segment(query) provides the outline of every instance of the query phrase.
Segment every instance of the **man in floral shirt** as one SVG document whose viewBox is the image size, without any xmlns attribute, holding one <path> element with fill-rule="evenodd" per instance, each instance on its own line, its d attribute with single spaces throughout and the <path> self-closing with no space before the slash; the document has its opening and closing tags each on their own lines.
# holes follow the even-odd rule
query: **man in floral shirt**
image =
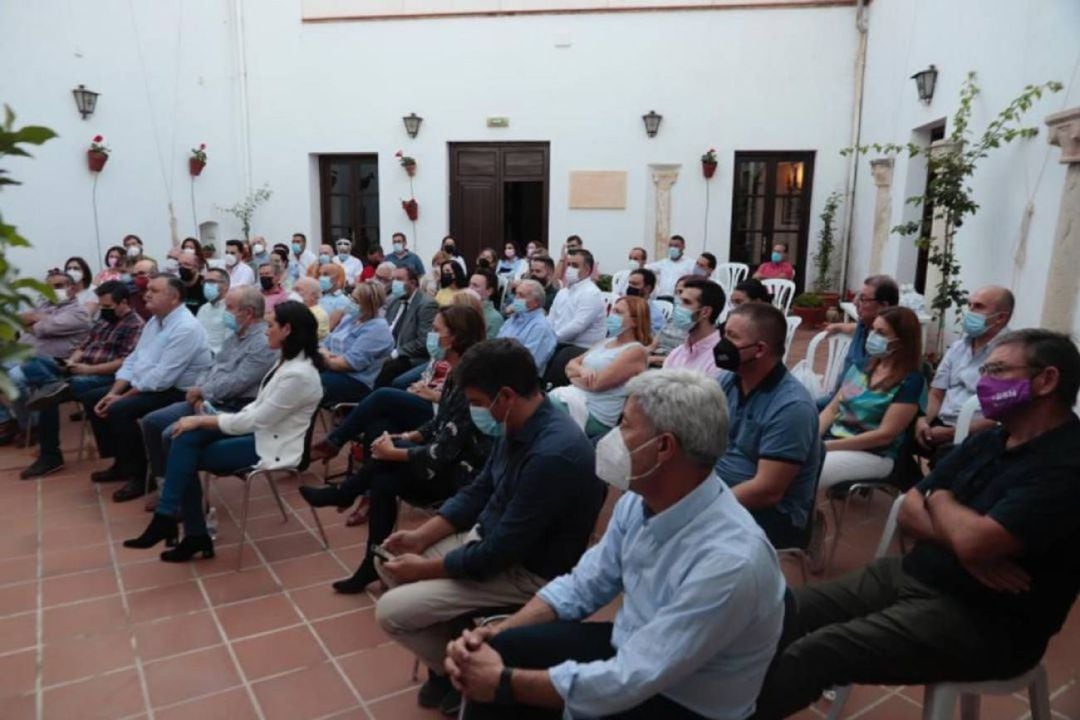
<svg viewBox="0 0 1080 720">
<path fill-rule="evenodd" d="M 125 357 L 132 352 L 138 340 L 144 323 L 131 306 L 129 288 L 119 281 L 109 281 L 98 287 L 95 292 L 99 299 L 100 318 L 94 325 L 85 341 L 74 351 L 62 366 L 49 358 L 36 357 L 26 363 L 24 372 L 31 387 L 37 388 L 29 397 L 26 408 L 39 411 L 40 454 L 36 461 L 20 474 L 23 480 L 43 476 L 61 469 L 64 463 L 59 444 L 59 403 L 69 400 L 82 400 L 86 394 L 97 388 L 110 386 Z"/>
</svg>

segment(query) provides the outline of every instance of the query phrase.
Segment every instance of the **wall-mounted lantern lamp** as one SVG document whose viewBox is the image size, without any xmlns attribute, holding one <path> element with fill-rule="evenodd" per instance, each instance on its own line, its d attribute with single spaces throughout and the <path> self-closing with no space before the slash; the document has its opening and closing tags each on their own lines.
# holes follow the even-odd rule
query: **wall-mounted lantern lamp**
<svg viewBox="0 0 1080 720">
<path fill-rule="evenodd" d="M 77 108 L 84 120 L 94 113 L 99 93 L 86 89 L 84 85 L 80 84 L 77 88 L 72 90 L 77 106 Z"/>
<path fill-rule="evenodd" d="M 407 133 L 409 137 L 414 139 L 417 137 L 423 118 L 417 115 L 414 112 L 402 118 Z"/>
<path fill-rule="evenodd" d="M 932 64 L 926 69 L 915 73 L 911 78 L 916 82 L 919 99 L 926 104 L 930 104 L 934 94 L 938 72 L 935 66 Z"/>
<path fill-rule="evenodd" d="M 642 117 L 648 137 L 655 137 L 657 133 L 662 120 L 662 115 L 656 113 L 655 110 L 650 110 L 650 112 Z"/>
</svg>

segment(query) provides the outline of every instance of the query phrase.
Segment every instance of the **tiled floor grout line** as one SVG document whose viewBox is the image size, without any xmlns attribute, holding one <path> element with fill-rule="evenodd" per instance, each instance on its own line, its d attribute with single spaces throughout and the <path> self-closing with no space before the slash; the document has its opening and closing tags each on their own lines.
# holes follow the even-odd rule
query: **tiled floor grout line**
<svg viewBox="0 0 1080 720">
<path fill-rule="evenodd" d="M 339 661 L 329 649 L 321 637 L 316 631 L 306 615 L 292 597 L 290 590 L 284 587 L 281 582 L 280 577 L 272 566 L 266 560 L 261 550 L 254 541 L 249 541 L 253 551 L 278 585 L 294 611 L 301 619 L 303 624 L 311 634 L 340 677 L 355 697 L 368 719 L 373 717 L 366 702 L 341 666 Z M 232 509 L 227 503 L 222 503 L 226 511 L 239 529 L 240 525 L 237 521 Z M 335 556 L 339 563 L 342 561 Z M 308 533 L 313 535 L 309 529 Z"/>
<path fill-rule="evenodd" d="M 97 491 L 99 508 L 104 521 L 104 528 L 108 541 L 109 553 L 119 592 L 121 602 L 130 635 L 130 642 L 134 655 L 134 663 L 143 697 L 148 719 L 153 720 L 155 716 L 149 693 L 148 684 L 137 639 L 134 630 L 134 625 L 121 571 L 111 529 L 108 522 L 107 510 L 104 504 L 105 501 L 99 487 Z"/>
<path fill-rule="evenodd" d="M 44 663 L 44 613 L 43 598 L 44 590 L 42 576 L 44 567 L 43 546 L 44 526 L 43 515 L 42 480 L 35 480 L 37 505 L 36 511 L 37 531 L 37 579 L 36 598 L 37 610 L 35 620 L 36 649 L 35 658 L 35 720 L 43 720 L 44 712 L 43 689 Z"/>
<path fill-rule="evenodd" d="M 883 695 L 858 711 L 848 716 L 848 720 L 855 720 L 858 718 L 863 716 L 871 710 L 883 704 L 893 697 L 900 693 L 899 692 L 898 688 L 894 688 L 884 693 Z"/>
</svg>

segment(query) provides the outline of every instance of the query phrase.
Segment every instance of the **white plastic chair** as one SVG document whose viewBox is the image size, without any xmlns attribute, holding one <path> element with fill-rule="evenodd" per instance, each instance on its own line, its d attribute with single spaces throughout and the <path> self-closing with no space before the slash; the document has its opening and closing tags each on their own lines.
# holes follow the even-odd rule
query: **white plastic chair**
<svg viewBox="0 0 1080 720">
<path fill-rule="evenodd" d="M 612 291 L 618 294 L 622 291 L 625 292 L 625 284 L 631 271 L 628 269 L 624 269 L 613 274 L 611 283 Z"/>
<path fill-rule="evenodd" d="M 925 685 L 922 720 L 953 720 L 956 703 L 960 701 L 960 715 L 963 720 L 978 720 L 981 695 L 1009 695 L 1027 689 L 1032 720 L 1051 720 L 1050 697 L 1047 673 L 1042 662 L 1016 678 L 996 681 L 957 683 L 948 682 Z M 900 494 L 892 505 L 874 557 L 878 559 L 886 555 L 896 531 L 899 512 L 906 495 Z M 838 720 L 853 688 L 849 685 L 838 689 L 827 716 L 827 720 Z M 958 426 L 957 437 L 960 431 Z"/>
<path fill-rule="evenodd" d="M 607 315 L 618 298 L 613 292 L 603 292 L 602 290 L 601 294 L 605 307 L 605 315 Z"/>
<path fill-rule="evenodd" d="M 817 350 L 822 341 L 828 341 L 828 352 L 825 371 L 820 378 L 821 386 L 824 392 L 830 394 L 836 383 L 853 336 L 842 333 L 836 333 L 830 336 L 827 332 L 823 331 L 815 335 L 808 344 L 806 356 L 796 367 L 801 367 L 804 363 L 812 372 Z"/>
<path fill-rule="evenodd" d="M 766 279 L 761 281 L 762 285 L 767 289 L 772 296 L 772 304 L 787 315 L 794 297 L 795 289 L 795 285 L 792 281 L 781 279 Z"/>
<path fill-rule="evenodd" d="M 964 403 L 958 415 L 954 433 L 953 445 L 959 445 L 964 442 L 970 433 L 970 428 L 974 415 L 980 408 L 979 400 L 977 396 L 973 396 Z"/>
<path fill-rule="evenodd" d="M 749 266 L 742 263 L 730 263 L 720 263 L 717 267 L 712 276 L 713 281 L 718 283 L 725 290 L 725 296 L 730 296 L 736 285 L 745 280 L 749 273 Z"/>
<path fill-rule="evenodd" d="M 798 328 L 801 324 L 803 318 L 799 317 L 790 316 L 786 318 L 787 324 L 787 331 L 785 343 L 785 350 L 782 362 L 786 363 L 787 357 L 795 335 Z"/>
<path fill-rule="evenodd" d="M 659 307 L 666 321 L 670 321 L 673 314 L 674 304 L 671 300 L 656 300 L 655 302 Z"/>
</svg>

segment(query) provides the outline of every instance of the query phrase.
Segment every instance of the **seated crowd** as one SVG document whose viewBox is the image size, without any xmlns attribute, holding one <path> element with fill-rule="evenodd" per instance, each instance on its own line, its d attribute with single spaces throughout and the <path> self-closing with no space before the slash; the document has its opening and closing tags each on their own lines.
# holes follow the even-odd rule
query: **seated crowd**
<svg viewBox="0 0 1080 720">
<path fill-rule="evenodd" d="M 713 718 L 781 718 L 802 710 L 830 688 L 851 684 L 905 684 L 996 679 L 1019 675 L 1038 663 L 1080 591 L 1080 486 L 1079 351 L 1069 337 L 1042 329 L 1009 330 L 1015 299 L 1008 289 L 989 285 L 970 294 L 958 338 L 934 370 L 924 359 L 920 321 L 887 275 L 868 277 L 856 297 L 857 322 L 826 329 L 852 337 L 836 384 L 817 397 L 785 367 L 789 325 L 760 280 L 794 276 L 782 243 L 750 278 L 724 290 L 709 252 L 690 259 L 682 236 L 671 237 L 666 258 L 649 265 L 646 249 L 633 248 L 609 295 L 600 290 L 597 263 L 579 236 L 571 236 L 557 261 L 540 242 L 482 249 L 471 269 L 452 236 L 445 236 L 428 272 L 399 232 L 388 255 L 376 244 L 359 250 L 346 238 L 311 249 L 298 232 L 287 245 L 229 240 L 221 261 L 190 237 L 157 264 L 134 234 L 108 250 L 97 275 L 77 256 L 46 274 L 52 295 L 22 316 L 31 356 L 6 368 L 20 395 L 5 407 L 4 439 L 36 437 L 40 452 L 21 478 L 44 477 L 62 469 L 60 403 L 76 402 L 108 467 L 90 474 L 93 483 L 123 483 L 111 496 L 119 503 L 147 496 L 150 524 L 127 548 L 165 547 L 160 560 L 179 563 L 215 555 L 199 473 L 294 469 L 356 449 L 343 482 L 298 488 L 312 508 L 354 509 L 346 525 L 368 524 L 365 555 L 352 576 L 333 583 L 334 592 L 359 595 L 381 580 L 375 619 L 429 670 L 418 703 L 474 718 Z M 903 497 L 898 527 L 916 542 L 905 556 L 882 559 L 836 580 L 788 588 L 776 551 L 810 548 L 817 502 L 857 482 L 887 482 Z M 430 517 L 414 529 L 397 529 L 400 500 L 425 509 Z M 956 439 L 960 415 L 974 401 L 980 410 L 965 441 Z M 311 439 L 316 417 L 325 409 L 339 421 L 324 437 Z M 615 509 L 597 541 L 598 517 L 612 487 Z M 613 623 L 585 621 L 622 596 Z"/>
</svg>

